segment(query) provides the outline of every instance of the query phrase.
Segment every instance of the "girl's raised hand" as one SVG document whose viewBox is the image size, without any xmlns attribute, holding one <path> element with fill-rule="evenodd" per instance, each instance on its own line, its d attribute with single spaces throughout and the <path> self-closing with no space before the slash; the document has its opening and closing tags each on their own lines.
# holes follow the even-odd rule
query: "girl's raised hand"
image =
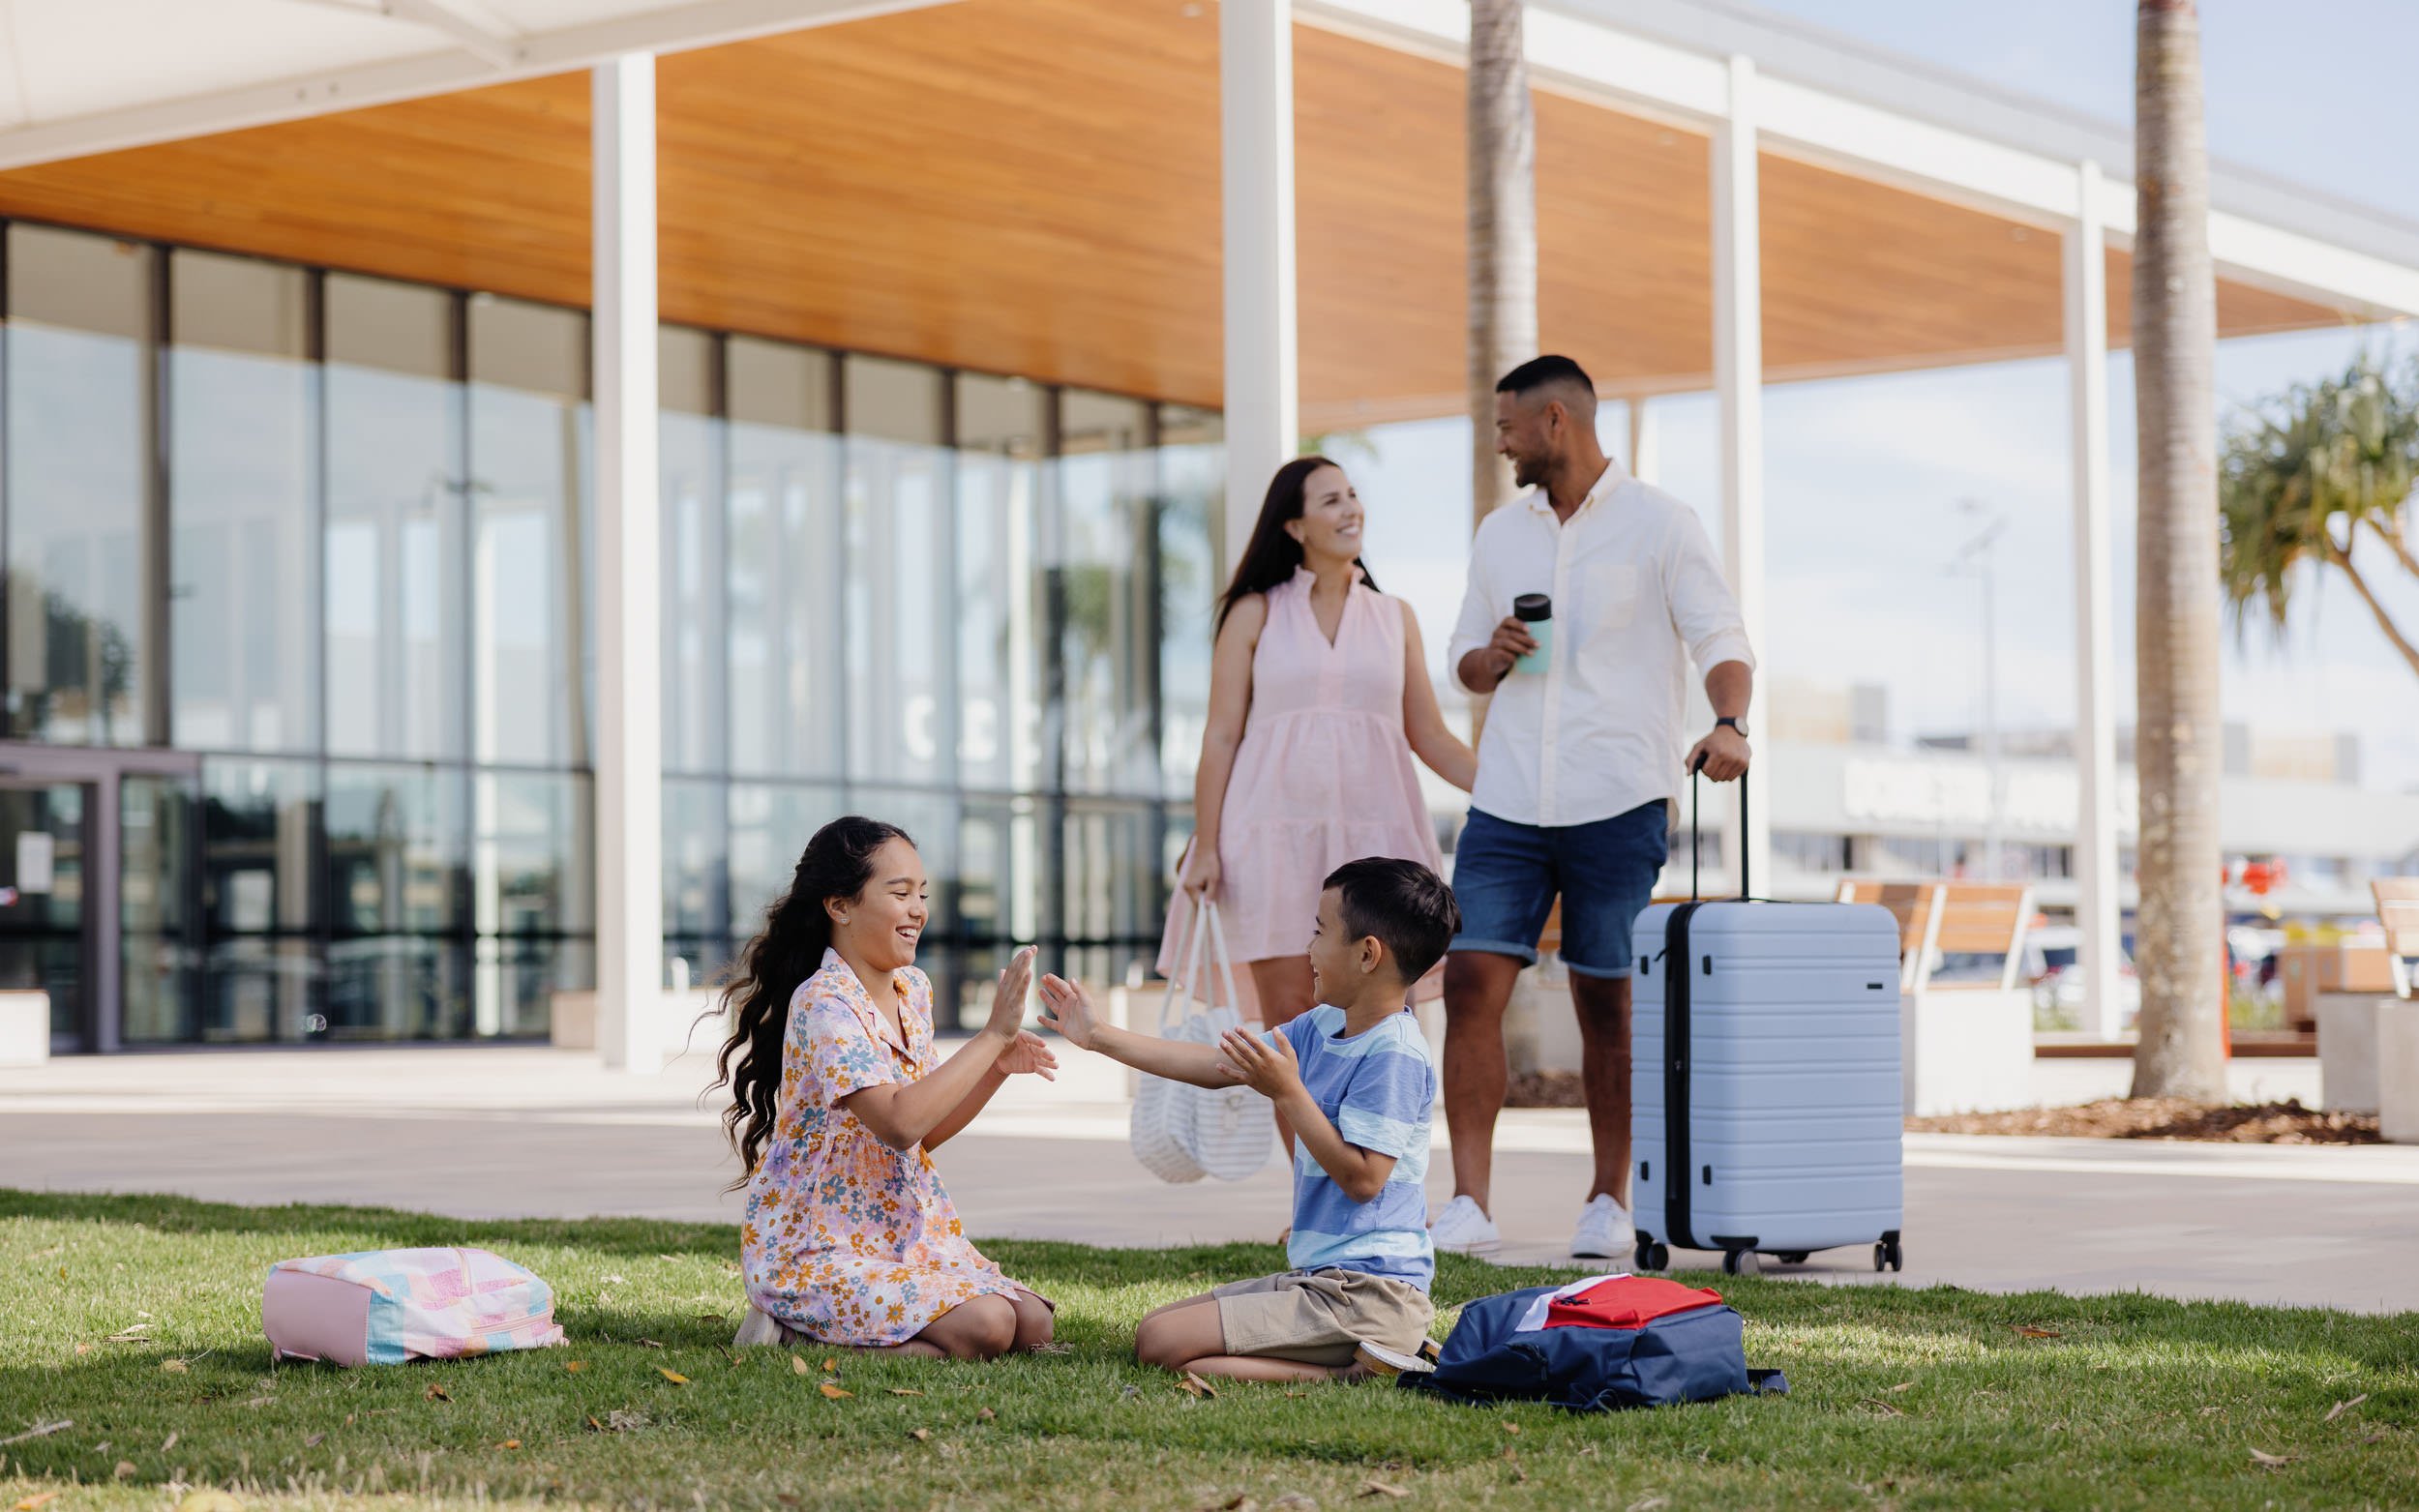
<svg viewBox="0 0 2419 1512">
<path fill-rule="evenodd" d="M 984 1032 L 1013 1041 L 1022 1030 L 1035 950 L 1030 946 L 1014 954 L 1008 966 L 1000 972 Z"/>
<path fill-rule="evenodd" d="M 1093 1006 L 1081 987 L 1054 975 L 1046 975 L 1041 979 L 1039 992 L 1044 1005 L 1040 1024 L 1056 1031 L 1079 1049 L 1090 1049 L 1098 1023 Z"/>
<path fill-rule="evenodd" d="M 1059 1063 L 1054 1053 L 1045 1041 L 1030 1031 L 1020 1031 L 995 1063 L 995 1069 L 1004 1074 L 1038 1074 L 1043 1080 L 1054 1082 Z"/>
</svg>

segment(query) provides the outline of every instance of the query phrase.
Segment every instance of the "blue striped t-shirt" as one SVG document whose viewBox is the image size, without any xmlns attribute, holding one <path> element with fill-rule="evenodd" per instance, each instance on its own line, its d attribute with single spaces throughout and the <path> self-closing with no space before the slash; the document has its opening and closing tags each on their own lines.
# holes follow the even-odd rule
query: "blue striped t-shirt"
<svg viewBox="0 0 2419 1512">
<path fill-rule="evenodd" d="M 1298 1140 L 1294 1174 L 1294 1219 L 1287 1260 L 1295 1270 L 1339 1267 L 1400 1280 L 1426 1290 L 1434 1273 L 1434 1256 L 1426 1226 L 1425 1179 L 1438 1078 L 1424 1039 L 1412 1013 L 1401 1011 L 1358 1035 L 1343 1038 L 1344 1011 L 1331 1005 L 1318 1005 L 1280 1027 L 1294 1048 L 1304 1088 L 1347 1141 L 1397 1161 L 1382 1191 L 1368 1202 L 1355 1202 Z"/>
</svg>

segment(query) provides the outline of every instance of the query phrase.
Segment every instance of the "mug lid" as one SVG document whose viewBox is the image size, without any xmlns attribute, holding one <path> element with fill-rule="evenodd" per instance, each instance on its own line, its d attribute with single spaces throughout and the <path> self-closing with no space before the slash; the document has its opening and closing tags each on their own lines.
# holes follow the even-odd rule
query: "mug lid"
<svg viewBox="0 0 2419 1512">
<path fill-rule="evenodd" d="M 1512 605 L 1514 617 L 1525 622 L 1540 622 L 1551 619 L 1551 604 L 1549 595 L 1539 593 L 1516 595 Z"/>
</svg>

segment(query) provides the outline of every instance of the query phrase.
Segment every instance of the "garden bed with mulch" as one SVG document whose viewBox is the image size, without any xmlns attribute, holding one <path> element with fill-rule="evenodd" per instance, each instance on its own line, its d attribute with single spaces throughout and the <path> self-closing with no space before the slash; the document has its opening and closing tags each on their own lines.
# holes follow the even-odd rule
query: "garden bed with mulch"
<svg viewBox="0 0 2419 1512">
<path fill-rule="evenodd" d="M 1906 1119 L 1907 1131 L 1981 1135 L 2070 1137 L 2272 1144 L 2372 1144 L 2383 1142 L 2377 1115 L 2308 1109 L 2295 1100 L 2239 1105 L 2209 1104 L 2181 1099 L 2110 1099 L 2077 1106 Z"/>
<path fill-rule="evenodd" d="M 2182 1099 L 2106 1100 L 2076 1106 L 1994 1112 L 1907 1118 L 1908 1132 L 2011 1136 L 2067 1137 L 2271 1144 L 2374 1144 L 2383 1142 L 2377 1115 L 2308 1109 L 2295 1100 L 2249 1105 L 2205 1104 Z M 1541 1072 L 1512 1077 L 1506 1106 L 1513 1108 L 1583 1108 L 1582 1082 L 1575 1072 Z"/>
</svg>

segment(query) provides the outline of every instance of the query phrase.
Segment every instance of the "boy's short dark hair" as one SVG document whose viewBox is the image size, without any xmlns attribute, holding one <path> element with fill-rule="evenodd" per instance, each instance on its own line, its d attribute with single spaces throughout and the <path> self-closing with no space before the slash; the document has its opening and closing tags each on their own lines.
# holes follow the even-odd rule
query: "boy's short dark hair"
<svg viewBox="0 0 2419 1512">
<path fill-rule="evenodd" d="M 1341 919 L 1352 939 L 1374 936 L 1387 948 L 1406 985 L 1419 981 L 1443 956 L 1461 924 L 1461 915 L 1449 887 L 1429 868 L 1407 859 L 1368 858 L 1346 863 L 1328 875 L 1323 888 L 1339 890 Z"/>
</svg>

